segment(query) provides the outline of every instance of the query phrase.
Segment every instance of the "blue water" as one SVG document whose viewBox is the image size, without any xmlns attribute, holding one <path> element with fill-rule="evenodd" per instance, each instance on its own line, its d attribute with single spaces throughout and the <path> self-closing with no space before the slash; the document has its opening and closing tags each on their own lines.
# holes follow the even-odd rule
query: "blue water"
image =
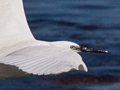
<svg viewBox="0 0 120 90">
<path fill-rule="evenodd" d="M 92 47 L 98 49 L 103 49 L 107 50 L 111 53 L 110 54 L 88 53 L 80 53 L 84 61 L 88 67 L 88 72 L 77 71 L 73 71 L 55 76 L 50 75 L 46 76 L 29 76 L 18 78 L 8 78 L 0 80 L 0 90 L 5 89 L 14 90 L 12 89 L 39 90 L 104 90 L 119 90 L 120 88 L 120 1 L 118 0 L 24 0 L 24 5 L 27 18 L 30 27 L 32 32 L 36 39 L 40 40 L 53 41 L 63 40 L 72 41 L 77 43 L 81 45 L 84 45 L 88 47 Z"/>
</svg>

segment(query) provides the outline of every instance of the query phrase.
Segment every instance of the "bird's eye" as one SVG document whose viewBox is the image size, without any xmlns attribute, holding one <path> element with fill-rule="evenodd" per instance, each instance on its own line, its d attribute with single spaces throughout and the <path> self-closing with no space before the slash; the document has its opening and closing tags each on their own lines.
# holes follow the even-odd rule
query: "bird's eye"
<svg viewBox="0 0 120 90">
<path fill-rule="evenodd" d="M 74 46 L 70 46 L 70 47 L 72 50 L 76 50 L 78 49 Z"/>
</svg>

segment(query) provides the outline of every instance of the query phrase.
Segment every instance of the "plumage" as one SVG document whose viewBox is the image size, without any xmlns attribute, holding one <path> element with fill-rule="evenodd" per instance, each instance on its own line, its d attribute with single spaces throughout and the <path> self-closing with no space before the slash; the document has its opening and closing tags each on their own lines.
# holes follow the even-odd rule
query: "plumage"
<svg viewBox="0 0 120 90">
<path fill-rule="evenodd" d="M 43 46 L 39 45 L 41 46 L 30 46 L 16 51 L 11 53 L 8 55 L 0 59 L 0 63 L 8 64 L 10 65 L 14 65 L 18 67 L 20 69 L 26 72 L 40 75 L 43 74 L 56 74 L 62 72 L 66 72 L 72 69 L 80 70 L 79 69 L 79 65 L 83 65 L 84 69 L 84 71 L 87 71 L 87 67 L 86 66 L 79 55 L 75 52 L 69 49 L 64 49 L 64 50 L 61 48 L 50 46 Z"/>
<path fill-rule="evenodd" d="M 87 68 L 85 64 L 82 60 L 81 56 L 76 52 L 69 47 L 72 45 L 79 47 L 79 45 L 75 43 L 67 41 L 45 42 L 47 41 L 36 40 L 33 36 L 28 26 L 25 15 L 24 11 L 23 6 L 22 0 L 0 0 L 0 39 L 1 37 L 0 46 L 0 67 L 2 67 L 1 71 L 0 72 L 3 73 L 2 77 L 6 77 L 18 75 L 18 74 L 13 75 L 14 71 L 17 70 L 16 67 L 24 72 L 31 74 L 43 75 L 43 74 L 47 75 L 48 74 L 57 74 L 62 72 L 66 72 L 73 69 L 87 71 Z M 5 75 L 8 74 L 3 67 L 11 67 L 9 66 L 13 67 L 11 68 L 11 72 L 8 73 L 11 75 Z"/>
</svg>

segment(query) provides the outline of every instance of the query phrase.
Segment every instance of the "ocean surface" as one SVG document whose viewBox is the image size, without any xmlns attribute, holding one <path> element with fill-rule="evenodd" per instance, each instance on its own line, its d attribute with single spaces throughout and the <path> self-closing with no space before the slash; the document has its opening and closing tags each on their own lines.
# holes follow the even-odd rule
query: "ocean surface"
<svg viewBox="0 0 120 90">
<path fill-rule="evenodd" d="M 60 41 L 64 40 L 71 41 L 78 43 L 78 44 L 97 49 L 109 50 L 110 54 L 92 53 L 79 53 L 88 67 L 88 72 L 78 71 L 72 71 L 58 75 L 36 76 L 32 75 L 18 78 L 9 78 L 1 79 L 0 82 L 0 90 L 5 90 L 3 89 L 12 90 L 66 90 L 120 90 L 120 0 L 24 0 L 24 5 L 27 18 L 30 27 L 33 34 L 35 38 L 39 40 L 52 41 Z"/>
</svg>

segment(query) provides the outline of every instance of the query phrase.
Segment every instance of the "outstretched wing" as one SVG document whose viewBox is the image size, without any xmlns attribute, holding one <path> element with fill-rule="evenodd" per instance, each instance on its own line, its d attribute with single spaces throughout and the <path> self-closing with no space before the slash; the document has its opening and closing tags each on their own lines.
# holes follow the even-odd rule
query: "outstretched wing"
<svg viewBox="0 0 120 90">
<path fill-rule="evenodd" d="M 23 3 L 22 0 L 0 0 L 0 38 L 2 38 L 0 42 L 0 49 L 4 47 L 2 46 L 6 47 L 10 46 L 16 43 L 21 42 L 34 40 L 34 38 L 31 32 L 27 23 L 27 22 L 24 11 L 23 7 Z"/>
<path fill-rule="evenodd" d="M 66 72 L 72 69 L 81 70 L 87 71 L 87 68 L 85 64 L 82 60 L 81 56 L 75 52 L 69 49 L 57 48 L 58 47 L 46 46 L 31 46 L 24 48 L 17 51 L 13 52 L 2 58 L 0 58 L 0 63 L 2 63 L 10 65 L 14 65 L 20 69 L 28 73 L 37 74 L 39 75 L 46 74 L 44 75 L 49 74 L 57 74 L 62 72 Z"/>
</svg>

